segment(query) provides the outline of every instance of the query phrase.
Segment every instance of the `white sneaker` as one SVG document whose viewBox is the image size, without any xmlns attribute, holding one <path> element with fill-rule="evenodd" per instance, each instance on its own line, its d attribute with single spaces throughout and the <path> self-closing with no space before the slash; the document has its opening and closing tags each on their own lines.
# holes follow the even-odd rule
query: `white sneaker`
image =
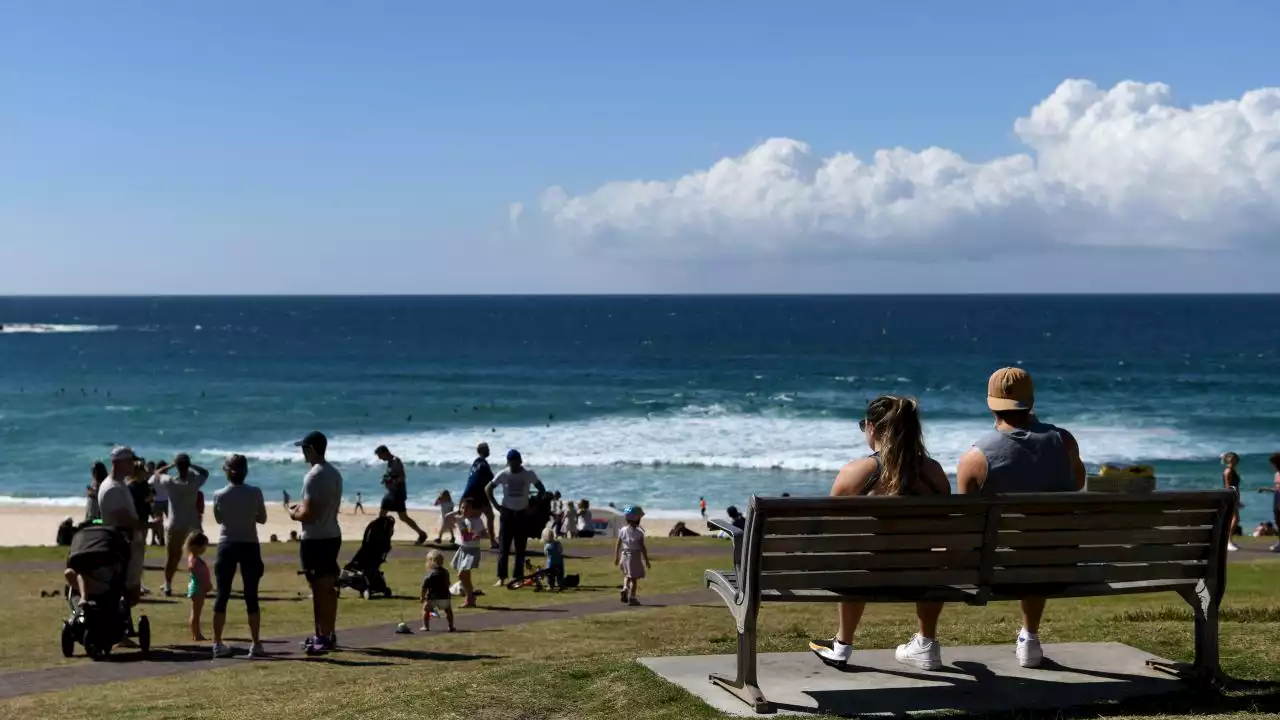
<svg viewBox="0 0 1280 720">
<path fill-rule="evenodd" d="M 809 647 L 819 658 L 826 665 L 837 668 L 842 668 L 848 664 L 852 651 L 852 646 L 842 643 L 834 638 L 810 641 Z"/>
<path fill-rule="evenodd" d="M 1019 634 L 1017 639 L 1016 656 L 1020 666 L 1026 668 L 1034 668 L 1039 666 L 1043 658 L 1042 647 L 1037 635 L 1029 632 L 1024 629 Z"/>
<path fill-rule="evenodd" d="M 1228 552 L 1229 551 L 1235 552 L 1240 550 L 1239 546 L 1233 542 L 1229 542 L 1227 548 Z"/>
<path fill-rule="evenodd" d="M 252 644 L 248 652 L 248 657 L 251 659 L 258 658 L 262 658 L 266 656 L 266 652 L 265 648 L 261 642 L 257 642 Z"/>
<path fill-rule="evenodd" d="M 214 643 L 212 647 L 212 655 L 213 659 L 230 657 L 232 654 L 231 648 L 221 643 Z"/>
<path fill-rule="evenodd" d="M 915 666 L 924 670 L 936 670 L 942 667 L 941 654 L 941 645 L 936 640 L 924 638 L 918 632 L 908 644 L 898 646 L 895 652 L 895 658 L 898 662 Z"/>
<path fill-rule="evenodd" d="M 172 589 L 170 583 L 165 583 L 162 588 L 162 595 L 165 597 L 172 597 Z"/>
</svg>

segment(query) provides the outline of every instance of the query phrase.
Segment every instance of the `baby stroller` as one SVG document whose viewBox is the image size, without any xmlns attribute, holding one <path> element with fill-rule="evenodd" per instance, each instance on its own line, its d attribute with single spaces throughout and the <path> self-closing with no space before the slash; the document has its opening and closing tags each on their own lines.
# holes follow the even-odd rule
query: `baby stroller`
<svg viewBox="0 0 1280 720">
<path fill-rule="evenodd" d="M 338 588 L 351 588 L 370 600 L 374 595 L 379 594 L 386 598 L 392 597 L 392 592 L 386 583 L 385 577 L 380 568 L 385 562 L 391 547 L 391 541 L 394 529 L 394 520 L 390 515 L 372 520 L 366 527 L 361 545 L 351 561 L 345 566 L 338 580 Z"/>
<path fill-rule="evenodd" d="M 106 659 L 115 645 L 132 635 L 132 620 L 125 596 L 125 586 L 130 555 L 130 538 L 123 530 L 99 524 L 88 524 L 80 527 L 72 538 L 66 566 L 84 579 L 88 597 L 81 599 L 78 586 L 67 584 L 66 597 L 71 613 L 62 626 L 61 649 L 65 657 L 73 657 L 76 643 L 82 645 L 87 655 L 94 660 Z M 149 651 L 150 641 L 149 619 L 144 616 L 139 619 L 136 632 L 138 646 L 144 654 Z"/>
</svg>

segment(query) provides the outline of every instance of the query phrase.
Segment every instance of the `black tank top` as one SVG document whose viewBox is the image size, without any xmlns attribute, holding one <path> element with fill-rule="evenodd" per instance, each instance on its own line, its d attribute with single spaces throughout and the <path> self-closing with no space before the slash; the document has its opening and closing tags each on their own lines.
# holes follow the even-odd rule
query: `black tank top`
<svg viewBox="0 0 1280 720">
<path fill-rule="evenodd" d="M 938 495 L 929 484 L 923 480 L 922 462 L 920 462 L 915 482 L 908 487 L 900 486 L 897 494 L 911 496 Z M 869 457 L 875 460 L 876 470 L 871 474 L 859 495 L 869 496 L 876 490 L 882 476 L 883 466 L 878 453 L 872 453 Z"/>
</svg>

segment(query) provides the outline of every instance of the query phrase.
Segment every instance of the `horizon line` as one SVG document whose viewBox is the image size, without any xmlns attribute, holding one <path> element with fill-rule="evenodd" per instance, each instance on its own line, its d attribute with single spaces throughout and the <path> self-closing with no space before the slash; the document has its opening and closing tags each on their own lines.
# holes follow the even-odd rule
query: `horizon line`
<svg viewBox="0 0 1280 720">
<path fill-rule="evenodd" d="M 367 293 L 360 292 L 317 294 L 295 293 L 228 293 L 224 294 L 182 293 L 136 294 L 128 293 L 72 293 L 0 294 L 0 300 L 37 299 L 183 299 L 286 298 L 306 299 L 327 298 L 426 298 L 439 299 L 462 298 L 487 299 L 592 298 L 760 298 L 933 297 L 945 298 L 966 297 L 1253 297 L 1278 297 L 1280 292 L 1238 292 L 1222 291 L 1142 292 L 1138 291 L 1080 292 L 922 292 L 918 293 L 834 292 L 735 292 L 713 293 L 699 292 L 641 293 Z"/>
</svg>

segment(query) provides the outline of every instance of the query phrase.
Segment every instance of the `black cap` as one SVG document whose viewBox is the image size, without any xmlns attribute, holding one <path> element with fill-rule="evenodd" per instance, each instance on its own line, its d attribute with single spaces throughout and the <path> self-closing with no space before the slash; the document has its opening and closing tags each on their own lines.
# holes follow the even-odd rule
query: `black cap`
<svg viewBox="0 0 1280 720">
<path fill-rule="evenodd" d="M 327 439 L 325 435 L 319 431 L 312 431 L 305 436 L 302 440 L 295 443 L 295 446 L 302 447 L 310 447 L 318 452 L 323 454 L 327 448 Z"/>
</svg>

